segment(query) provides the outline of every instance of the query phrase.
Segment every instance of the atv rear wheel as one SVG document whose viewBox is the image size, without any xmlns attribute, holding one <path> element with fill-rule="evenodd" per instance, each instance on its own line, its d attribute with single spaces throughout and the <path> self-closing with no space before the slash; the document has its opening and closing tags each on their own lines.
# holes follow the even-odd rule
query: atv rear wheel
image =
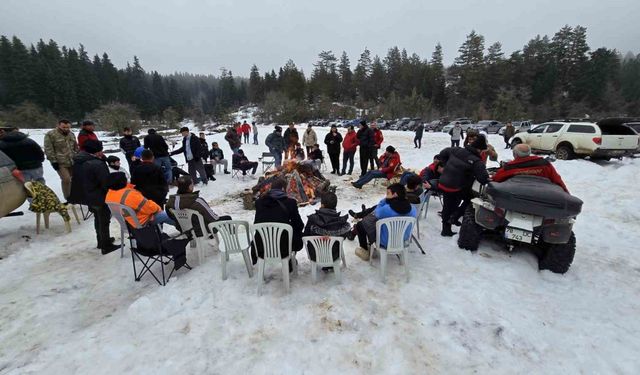
<svg viewBox="0 0 640 375">
<path fill-rule="evenodd" d="M 546 248 L 545 248 L 541 257 L 539 257 L 539 270 L 550 270 L 551 272 L 563 274 L 567 272 L 574 258 L 576 246 L 575 234 L 572 231 L 569 241 L 565 244 L 545 244 Z"/>
<path fill-rule="evenodd" d="M 465 210 L 459 233 L 458 242 L 459 248 L 471 251 L 476 251 L 478 248 L 482 232 L 482 227 L 475 222 L 475 209 L 471 203 Z"/>
</svg>

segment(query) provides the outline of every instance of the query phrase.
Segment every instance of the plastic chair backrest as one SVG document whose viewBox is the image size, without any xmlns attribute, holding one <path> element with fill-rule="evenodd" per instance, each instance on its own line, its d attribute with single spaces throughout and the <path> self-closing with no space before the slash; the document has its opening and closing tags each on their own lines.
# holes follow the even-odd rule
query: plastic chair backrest
<svg viewBox="0 0 640 375">
<path fill-rule="evenodd" d="M 193 230 L 193 217 L 194 215 L 197 219 L 202 232 L 202 236 L 205 237 L 206 235 L 206 225 L 203 217 L 200 213 L 195 210 L 191 209 L 176 209 L 170 208 L 169 210 L 172 212 L 178 223 L 182 232 L 187 232 Z"/>
<path fill-rule="evenodd" d="M 405 233 L 409 232 L 410 233 L 416 222 L 416 218 L 408 216 L 401 216 L 399 217 L 395 217 L 378 220 L 376 223 L 376 247 L 381 250 L 381 236 L 382 228 L 386 226 L 387 232 L 387 243 L 385 249 L 389 252 L 399 252 L 408 247 L 409 241 L 405 241 Z"/>
<path fill-rule="evenodd" d="M 343 243 L 344 238 L 340 237 L 322 236 L 306 236 L 302 238 L 304 243 L 308 250 L 309 245 L 313 245 L 315 253 L 316 263 L 323 265 L 330 266 L 334 264 L 333 255 L 333 250 L 334 244 L 339 243 L 340 249 L 340 254 L 342 253 L 342 249 Z"/>
<path fill-rule="evenodd" d="M 224 250 L 228 253 L 235 253 L 240 252 L 250 247 L 251 241 L 250 237 L 251 235 L 249 223 L 247 221 L 233 220 L 227 220 L 223 221 L 220 221 L 209 224 L 210 231 L 212 232 L 216 229 L 224 245 Z M 243 237 L 246 236 L 246 247 L 241 242 L 241 237 Z M 245 233 L 241 233 L 240 228 L 244 228 Z"/>
<path fill-rule="evenodd" d="M 254 241 L 259 235 L 262 241 L 264 250 L 264 259 L 281 259 L 280 244 L 282 235 L 286 232 L 288 233 L 288 243 L 287 254 L 290 254 L 292 246 L 292 233 L 293 233 L 291 225 L 282 223 L 267 222 L 269 223 L 259 223 L 253 225 L 252 231 L 257 232 L 254 236 Z"/>
<path fill-rule="evenodd" d="M 134 223 L 133 228 L 141 228 L 142 226 L 139 221 L 135 212 L 132 208 L 118 203 L 106 203 L 110 210 L 112 215 L 118 222 L 123 228 L 127 228 L 127 224 L 126 217 L 130 217 Z"/>
</svg>

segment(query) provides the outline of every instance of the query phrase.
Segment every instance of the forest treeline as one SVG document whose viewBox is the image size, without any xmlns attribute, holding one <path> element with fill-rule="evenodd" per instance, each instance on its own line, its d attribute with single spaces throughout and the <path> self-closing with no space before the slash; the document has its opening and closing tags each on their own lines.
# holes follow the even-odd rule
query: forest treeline
<svg viewBox="0 0 640 375">
<path fill-rule="evenodd" d="M 526 43 L 523 48 L 506 55 L 499 41 L 488 45 L 484 37 L 474 31 L 468 35 L 452 65 L 445 66 L 441 44 L 437 44 L 428 58 L 392 46 L 384 57 L 374 55 L 366 48 L 353 63 L 345 52 L 337 56 L 331 51 L 322 51 L 308 75 L 290 60 L 280 69 L 263 72 L 253 64 L 246 79 L 223 69 L 220 75 L 197 75 L 185 73 L 162 75 L 155 71 L 146 71 L 136 56 L 126 67 L 116 68 L 106 53 L 90 57 L 82 45 L 77 48 L 60 47 L 54 40 L 27 46 L 17 37 L 0 36 L 0 122 L 17 122 L 16 127 L 51 126 L 51 118 L 64 117 L 76 121 L 116 109 L 125 109 L 125 115 L 156 122 L 174 122 L 177 118 L 189 117 L 199 122 L 210 120 L 225 121 L 228 113 L 241 105 L 252 103 L 260 106 L 264 120 L 281 122 L 306 120 L 311 118 L 354 117 L 356 108 L 366 109 L 369 118 L 420 117 L 424 119 L 469 116 L 477 120 L 491 118 L 502 120 L 528 118 L 539 120 L 557 117 L 598 117 L 610 115 L 640 115 L 640 55 L 626 54 L 604 47 L 593 49 L 587 44 L 587 29 L 581 26 L 565 26 L 552 36 L 537 36 Z"/>
</svg>

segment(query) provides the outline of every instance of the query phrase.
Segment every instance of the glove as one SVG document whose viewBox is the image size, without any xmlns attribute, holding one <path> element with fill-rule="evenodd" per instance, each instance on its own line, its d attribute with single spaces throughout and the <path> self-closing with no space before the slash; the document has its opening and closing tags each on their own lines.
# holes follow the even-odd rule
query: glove
<svg viewBox="0 0 640 375">
<path fill-rule="evenodd" d="M 59 163 L 55 162 L 52 162 L 51 165 L 53 168 L 53 169 L 57 171 L 58 169 L 59 171 Z"/>
</svg>

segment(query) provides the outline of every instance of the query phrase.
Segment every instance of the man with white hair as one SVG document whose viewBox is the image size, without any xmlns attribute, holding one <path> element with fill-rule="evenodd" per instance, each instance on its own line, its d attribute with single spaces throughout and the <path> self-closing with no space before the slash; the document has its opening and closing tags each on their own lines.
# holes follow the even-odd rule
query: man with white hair
<svg viewBox="0 0 640 375">
<path fill-rule="evenodd" d="M 546 159 L 538 156 L 532 155 L 530 146 L 526 144 L 518 144 L 513 149 L 514 160 L 501 167 L 492 178 L 494 182 L 501 182 L 517 175 L 530 175 L 544 177 L 563 188 L 567 192 L 569 192 L 561 177 L 550 162 Z"/>
</svg>

